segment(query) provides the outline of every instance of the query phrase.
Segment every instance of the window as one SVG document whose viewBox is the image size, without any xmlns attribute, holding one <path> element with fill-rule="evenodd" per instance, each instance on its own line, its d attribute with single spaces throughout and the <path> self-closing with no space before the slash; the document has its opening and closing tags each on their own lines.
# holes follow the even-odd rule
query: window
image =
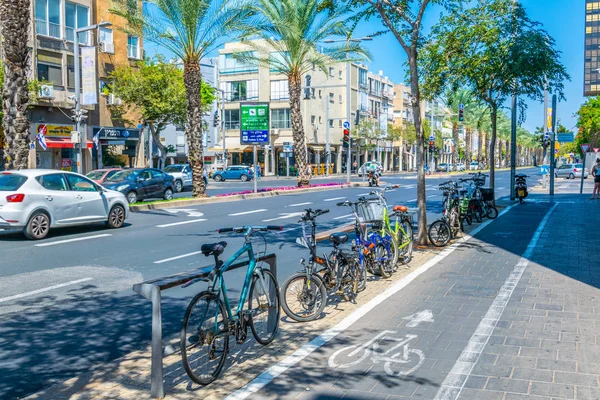
<svg viewBox="0 0 600 400">
<path fill-rule="evenodd" d="M 288 80 L 277 80 L 275 81 L 271 81 L 271 92 L 270 97 L 272 101 L 289 100 L 289 91 Z"/>
<path fill-rule="evenodd" d="M 89 25 L 89 10 L 87 7 L 74 3 L 66 2 L 65 7 L 65 38 L 69 41 L 74 41 L 74 30 L 77 28 L 81 28 Z M 79 42 L 82 44 L 88 44 L 88 32 L 83 32 L 79 34 Z"/>
<path fill-rule="evenodd" d="M 330 103 L 334 103 L 334 93 L 331 93 L 330 91 L 329 96 L 329 101 Z"/>
<path fill-rule="evenodd" d="M 48 52 L 40 50 L 37 55 L 37 79 L 47 81 L 59 86 L 63 84 L 62 75 L 62 56 L 57 53 Z"/>
<path fill-rule="evenodd" d="M 322 122 L 322 116 L 319 116 L 319 124 L 323 123 Z"/>
<path fill-rule="evenodd" d="M 82 177 L 76 175 L 68 174 L 66 176 L 71 189 L 71 191 L 84 192 L 96 192 L 97 190 L 96 186 L 90 181 Z"/>
<path fill-rule="evenodd" d="M 334 69 L 333 67 L 329 67 L 329 77 L 334 77 Z"/>
<path fill-rule="evenodd" d="M 69 55 L 67 55 L 67 86 L 70 88 L 74 88 L 75 86 L 74 62 L 74 57 Z M 80 86 L 81 84 L 82 80 L 81 71 L 81 67 L 80 69 Z M 81 64 L 81 58 L 80 60 L 80 66 Z"/>
<path fill-rule="evenodd" d="M 359 85 L 365 87 L 367 86 L 367 70 L 359 68 Z"/>
<path fill-rule="evenodd" d="M 343 127 L 343 124 L 342 120 L 338 120 L 338 127 L 341 128 Z"/>
<path fill-rule="evenodd" d="M 128 57 L 130 58 L 137 59 L 141 59 L 140 55 L 139 42 L 139 37 L 135 36 L 128 35 Z"/>
<path fill-rule="evenodd" d="M 313 126 L 316 122 L 316 117 L 315 115 L 311 115 L 311 124 L 313 124 Z"/>
<path fill-rule="evenodd" d="M 247 81 L 243 81 L 221 82 L 221 88 L 225 93 L 225 101 L 233 101 L 258 100 L 258 80 L 249 80 Z"/>
<path fill-rule="evenodd" d="M 153 179 L 165 179 L 165 173 L 164 175 L 161 171 L 155 170 L 151 170 L 151 174 Z"/>
<path fill-rule="evenodd" d="M 57 38 L 61 38 L 60 26 L 61 20 L 60 15 L 61 5 L 60 0 L 36 0 L 35 3 L 36 10 L 35 14 L 36 22 L 36 33 L 43 35 Z"/>
<path fill-rule="evenodd" d="M 11 174 L 0 174 L 0 191 L 16 191 L 26 182 L 28 178 L 24 176 L 10 173 Z"/>
<path fill-rule="evenodd" d="M 232 110 L 224 110 L 224 123 L 225 129 L 240 129 L 240 110 L 238 109 L 234 109 Z"/>
<path fill-rule="evenodd" d="M 274 129 L 291 129 L 291 113 L 289 107 L 284 109 L 271 109 L 271 127 Z"/>
<path fill-rule="evenodd" d="M 334 121 L 335 120 L 331 119 L 329 121 L 329 127 L 333 128 L 334 126 Z"/>
<path fill-rule="evenodd" d="M 235 58 L 234 54 L 230 53 L 230 54 L 219 55 L 219 70 L 221 74 L 230 74 L 241 73 L 254 72 L 258 71 L 258 66 L 256 62 L 248 61 L 243 61 Z M 254 52 L 248 52 L 247 55 L 254 57 L 256 53 Z"/>
<path fill-rule="evenodd" d="M 322 99 L 322 92 L 320 89 L 318 93 L 319 95 L 319 99 Z"/>
<path fill-rule="evenodd" d="M 41 183 L 44 188 L 48 190 L 63 191 L 67 191 L 68 189 L 67 181 L 66 181 L 64 176 L 61 172 L 60 174 L 52 174 L 41 176 L 36 179 Z"/>
</svg>

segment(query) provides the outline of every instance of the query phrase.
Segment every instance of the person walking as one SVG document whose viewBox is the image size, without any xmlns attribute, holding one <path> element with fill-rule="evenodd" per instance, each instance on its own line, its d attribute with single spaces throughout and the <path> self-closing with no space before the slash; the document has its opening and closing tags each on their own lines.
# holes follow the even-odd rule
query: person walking
<svg viewBox="0 0 600 400">
<path fill-rule="evenodd" d="M 594 186 L 593 193 L 591 199 L 596 199 L 600 198 L 600 158 L 596 158 L 596 163 L 592 168 L 592 175 L 594 178 Z"/>
<path fill-rule="evenodd" d="M 259 162 L 256 166 L 257 179 L 260 180 L 261 174 L 261 165 Z"/>
</svg>

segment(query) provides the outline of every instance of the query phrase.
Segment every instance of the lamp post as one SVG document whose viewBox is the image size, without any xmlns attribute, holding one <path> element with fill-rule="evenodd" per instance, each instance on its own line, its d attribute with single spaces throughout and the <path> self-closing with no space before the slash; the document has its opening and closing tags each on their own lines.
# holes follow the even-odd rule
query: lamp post
<svg viewBox="0 0 600 400">
<path fill-rule="evenodd" d="M 351 85 L 350 81 L 351 77 L 351 69 L 350 54 L 346 51 L 346 59 L 348 60 L 346 63 L 346 121 L 351 124 Z M 352 42 L 357 43 L 363 41 L 371 41 L 372 37 L 367 36 L 367 37 L 358 38 L 336 39 L 337 40 L 331 39 L 324 40 L 324 43 L 332 43 L 343 42 L 347 43 Z M 347 183 L 349 184 L 351 180 L 351 159 L 352 139 L 350 139 L 349 145 L 347 151 L 346 167 Z M 330 163 L 330 147 L 329 138 L 326 138 L 327 165 Z M 327 120 L 326 124 L 330 124 Z"/>
<path fill-rule="evenodd" d="M 82 135 L 80 131 L 83 115 L 80 104 L 81 102 L 81 92 L 80 69 L 79 52 L 80 54 L 79 43 L 79 34 L 85 32 L 112 25 L 110 22 L 99 22 L 101 23 L 78 28 L 74 30 L 74 52 L 75 96 L 75 112 L 76 130 L 80 135 L 78 144 L 76 144 L 77 148 L 77 172 L 81 174 L 83 173 L 82 157 L 82 148 L 85 135 Z"/>
</svg>

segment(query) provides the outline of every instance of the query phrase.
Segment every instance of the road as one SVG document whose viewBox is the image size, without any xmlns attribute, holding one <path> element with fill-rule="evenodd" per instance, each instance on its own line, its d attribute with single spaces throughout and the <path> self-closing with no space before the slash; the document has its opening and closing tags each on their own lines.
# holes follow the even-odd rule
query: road
<svg viewBox="0 0 600 400">
<path fill-rule="evenodd" d="M 332 211 L 319 221 L 318 231 L 350 223 L 352 219 L 349 210 L 334 206 L 337 202 L 368 194 L 368 188 L 352 188 L 205 205 L 176 210 L 156 210 L 140 213 L 132 213 L 124 228 L 114 231 L 98 226 L 51 231 L 50 238 L 40 242 L 25 241 L 19 234 L 0 233 L 0 297 L 0 397 L 11 399 L 35 392 L 55 382 L 60 381 L 148 345 L 150 337 L 150 304 L 130 290 L 134 283 L 191 269 L 211 262 L 199 253 L 200 244 L 225 239 L 229 244 L 224 256 L 231 255 L 241 244 L 241 237 L 217 235 L 216 230 L 220 227 L 253 224 L 283 225 L 282 232 L 265 234 L 269 252 L 275 252 L 278 257 L 278 278 L 281 283 L 297 269 L 298 259 L 305 251 L 293 242 L 299 233 L 298 217 L 305 208 L 328 208 Z M 193 286 L 186 289 L 172 289 L 163 296 L 164 336 L 177 334 L 186 304 L 198 288 Z M 401 185 L 398 189 L 388 192 L 388 203 L 416 207 L 416 180 L 414 175 L 385 175 L 385 183 Z M 448 178 L 427 178 L 428 221 L 432 221 L 442 211 L 437 184 Z M 509 195 L 509 172 L 499 172 L 496 178 L 497 198 Z M 244 270 L 228 272 L 228 286 L 234 298 L 240 286 Z M 526 170 L 532 185 L 539 179 L 536 170 Z"/>
</svg>

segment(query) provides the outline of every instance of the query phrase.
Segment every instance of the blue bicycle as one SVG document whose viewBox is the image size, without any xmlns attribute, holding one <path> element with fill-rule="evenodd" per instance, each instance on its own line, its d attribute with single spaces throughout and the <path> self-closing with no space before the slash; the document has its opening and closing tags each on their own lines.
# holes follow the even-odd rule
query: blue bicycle
<svg viewBox="0 0 600 400">
<path fill-rule="evenodd" d="M 186 372 L 192 381 L 201 385 L 207 385 L 215 380 L 224 366 L 229 347 L 229 337 L 234 335 L 238 344 L 242 344 L 246 339 L 249 326 L 256 341 L 264 346 L 272 342 L 276 335 L 279 323 L 280 309 L 279 287 L 276 278 L 272 272 L 257 265 L 253 243 L 254 237 L 267 230 L 281 230 L 281 226 L 244 226 L 220 229 L 219 233 L 232 232 L 244 234 L 245 244 L 225 263 L 219 259 L 228 243 L 224 241 L 202 245 L 201 252 L 206 256 L 214 255 L 215 265 L 207 277 L 187 282 L 183 287 L 202 281 L 209 282 L 209 289 L 201 292 L 192 299 L 185 313 L 180 341 L 183 365 Z M 223 274 L 241 255 L 248 255 L 249 263 L 235 314 L 232 310 Z"/>
</svg>

